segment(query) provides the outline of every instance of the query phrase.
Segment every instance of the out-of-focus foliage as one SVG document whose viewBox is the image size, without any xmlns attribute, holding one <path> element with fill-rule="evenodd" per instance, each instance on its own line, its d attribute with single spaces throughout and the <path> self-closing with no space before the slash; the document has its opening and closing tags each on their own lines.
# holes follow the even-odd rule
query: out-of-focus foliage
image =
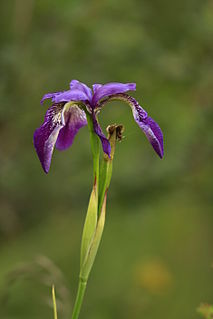
<svg viewBox="0 0 213 319">
<path fill-rule="evenodd" d="M 198 311 L 203 317 L 204 318 L 208 319 L 212 319 L 213 315 L 213 306 L 212 306 L 208 304 L 201 304 L 198 309 Z"/>
<path fill-rule="evenodd" d="M 99 117 L 103 128 L 115 122 L 125 124 L 125 139 L 117 145 L 112 181 L 108 198 L 106 227 L 100 251 L 91 276 L 81 317 L 89 319 L 146 318 L 193 319 L 200 316 L 195 310 L 200 303 L 213 301 L 212 242 L 213 137 L 212 131 L 213 121 L 213 65 L 212 61 L 213 17 L 213 2 L 209 0 L 134 0 L 130 1 L 112 0 L 97 1 L 75 0 L 13 0 L 1 2 L 0 57 L 0 285 L 3 296 L 7 285 L 8 299 L 0 305 L 0 317 L 5 319 L 50 318 L 53 312 L 45 304 L 46 297 L 51 297 L 51 281 L 45 286 L 39 273 L 32 272 L 25 280 L 17 278 L 10 287 L 6 275 L 21 263 L 31 263 L 38 254 L 47 256 L 62 270 L 71 291 L 70 305 L 72 306 L 76 287 L 79 262 L 80 238 L 92 181 L 92 163 L 87 128 L 81 129 L 71 148 L 64 152 L 55 151 L 50 172 L 47 176 L 42 171 L 32 143 L 33 132 L 42 122 L 48 103 L 41 107 L 39 101 L 43 94 L 68 88 L 70 79 L 77 79 L 88 84 L 115 81 L 137 83 L 137 90 L 134 95 L 161 126 L 165 139 L 165 157 L 162 161 L 156 156 L 144 136 L 134 122 L 129 107 L 119 103 L 112 103 L 106 106 Z M 59 319 L 67 318 L 59 305 Z"/>
</svg>

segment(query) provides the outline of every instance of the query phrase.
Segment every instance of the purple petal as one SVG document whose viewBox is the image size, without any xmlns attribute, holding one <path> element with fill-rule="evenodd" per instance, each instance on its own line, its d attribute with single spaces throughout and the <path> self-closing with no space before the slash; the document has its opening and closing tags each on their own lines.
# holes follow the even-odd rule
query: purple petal
<svg viewBox="0 0 213 319">
<path fill-rule="evenodd" d="M 163 135 L 161 130 L 159 126 L 151 117 L 147 117 L 147 119 L 140 122 L 138 122 L 136 121 L 140 128 L 143 130 L 147 137 L 149 141 L 160 158 L 163 158 L 164 153 L 163 144 Z"/>
<path fill-rule="evenodd" d="M 86 94 L 88 100 L 91 101 L 92 99 L 92 91 L 86 84 L 82 83 L 77 80 L 72 80 L 70 83 L 70 89 L 72 90 L 76 90 L 74 89 L 81 91 Z"/>
<path fill-rule="evenodd" d="M 99 88 L 103 86 L 102 84 L 93 84 L 92 89 L 93 87 L 93 92 L 96 93 L 96 92 Z"/>
<path fill-rule="evenodd" d="M 110 158 L 111 151 L 111 147 L 110 144 L 108 140 L 105 136 L 97 120 L 96 116 L 94 112 L 92 112 L 92 117 L 94 130 L 96 134 L 97 134 L 101 141 L 103 150 L 105 154 L 106 153 Z"/>
<path fill-rule="evenodd" d="M 42 105 L 43 103 L 46 99 L 51 99 L 49 98 L 53 99 L 58 95 L 62 94 L 64 92 L 57 92 L 53 93 L 48 93 L 43 96 L 40 102 Z"/>
<path fill-rule="evenodd" d="M 161 130 L 158 124 L 150 117 L 148 117 L 146 112 L 138 103 L 134 98 L 130 97 L 128 99 L 130 104 L 132 108 L 133 115 L 136 122 L 143 131 L 147 137 L 149 141 L 160 158 L 162 158 L 164 153 L 163 146 L 163 135 Z"/>
<path fill-rule="evenodd" d="M 135 99 L 127 94 L 117 94 L 110 96 L 103 101 L 101 102 L 100 107 L 102 107 L 107 103 L 114 100 L 120 100 L 125 102 L 129 104 L 132 110 L 133 116 L 136 122 L 143 131 L 147 137 L 149 141 L 158 155 L 162 158 L 164 153 L 163 146 L 163 135 L 161 130 L 158 124 L 150 117 L 148 117 L 147 113 L 139 104 Z"/>
<path fill-rule="evenodd" d="M 65 104 L 61 103 L 59 104 L 55 104 L 53 105 L 47 110 L 43 124 L 40 127 L 35 130 L 34 137 L 34 145 L 40 161 L 43 168 L 46 173 L 48 173 L 50 167 L 52 155 L 57 138 L 60 130 L 64 125 L 63 112 L 64 105 Z"/>
<path fill-rule="evenodd" d="M 93 96 L 92 103 L 93 107 L 95 107 L 98 101 L 101 99 L 110 95 L 122 93 L 126 92 L 130 90 L 136 90 L 136 84 L 134 83 L 126 83 L 126 84 L 114 82 L 115 83 L 108 83 L 99 87 L 96 86 L 95 89 L 95 93 Z"/>
<path fill-rule="evenodd" d="M 57 95 L 53 98 L 53 101 L 56 103 L 64 102 L 75 101 L 87 101 L 88 99 L 87 95 L 85 93 L 80 90 L 74 89 L 70 90 L 69 90 Z"/>
<path fill-rule="evenodd" d="M 85 112 L 82 110 L 76 105 L 72 105 L 69 109 L 64 112 L 65 126 L 60 130 L 56 143 L 56 148 L 60 150 L 64 150 L 71 146 L 73 142 L 75 136 L 80 128 L 86 125 L 87 125 L 87 121 Z"/>
<path fill-rule="evenodd" d="M 43 100 L 52 98 L 52 102 L 57 103 L 73 101 L 83 101 L 83 102 L 88 100 L 88 97 L 86 93 L 78 89 L 71 89 L 73 90 L 63 91 L 65 92 L 48 93 L 44 95 L 41 101 L 41 105 L 45 101 Z"/>
</svg>

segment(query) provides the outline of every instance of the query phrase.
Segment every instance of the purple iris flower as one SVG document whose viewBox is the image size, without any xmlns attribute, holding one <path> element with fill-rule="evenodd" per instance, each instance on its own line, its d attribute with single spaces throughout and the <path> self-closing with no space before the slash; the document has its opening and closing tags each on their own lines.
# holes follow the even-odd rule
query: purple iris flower
<svg viewBox="0 0 213 319">
<path fill-rule="evenodd" d="M 133 116 L 136 122 L 145 134 L 156 152 L 162 159 L 163 155 L 163 137 L 161 129 L 158 125 L 139 104 L 134 98 L 124 93 L 131 90 L 136 90 L 136 83 L 108 83 L 104 85 L 98 84 L 93 84 L 93 91 L 86 85 L 76 80 L 72 80 L 70 84 L 70 89 L 66 91 L 45 94 L 40 102 L 42 103 L 47 99 L 52 99 L 53 103 L 46 113 L 43 124 L 35 130 L 34 137 L 34 145 L 44 171 L 48 173 L 50 167 L 52 155 L 55 145 L 58 150 L 64 150 L 71 146 L 75 136 L 79 129 L 87 124 L 86 112 L 92 117 L 94 131 L 98 136 L 102 144 L 103 151 L 109 156 L 111 151 L 110 143 L 102 131 L 97 118 L 97 114 L 106 103 L 112 100 L 121 100 L 128 103 L 132 110 Z"/>
</svg>

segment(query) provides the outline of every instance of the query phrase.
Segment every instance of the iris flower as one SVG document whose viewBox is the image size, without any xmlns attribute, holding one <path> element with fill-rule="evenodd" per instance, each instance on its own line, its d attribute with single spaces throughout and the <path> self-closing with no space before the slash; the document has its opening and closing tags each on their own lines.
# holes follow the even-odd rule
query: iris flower
<svg viewBox="0 0 213 319">
<path fill-rule="evenodd" d="M 58 150 L 64 150 L 71 146 L 75 136 L 80 128 L 84 127 L 87 123 L 86 113 L 90 115 L 92 119 L 94 131 L 100 139 L 104 153 L 110 157 L 111 148 L 108 140 L 105 136 L 98 122 L 97 114 L 106 103 L 113 100 L 120 100 L 128 103 L 132 110 L 134 120 L 145 134 L 157 154 L 162 158 L 163 156 L 163 137 L 162 132 L 159 126 L 146 112 L 133 97 L 129 96 L 126 92 L 136 90 L 136 83 L 108 83 L 103 85 L 94 83 L 92 91 L 87 85 L 76 80 L 70 81 L 70 89 L 66 91 L 45 94 L 41 101 L 41 105 L 47 99 L 52 99 L 52 104 L 46 113 L 43 124 L 34 132 L 34 145 L 44 171 L 48 173 L 50 166 L 53 152 L 55 145 Z"/>
</svg>

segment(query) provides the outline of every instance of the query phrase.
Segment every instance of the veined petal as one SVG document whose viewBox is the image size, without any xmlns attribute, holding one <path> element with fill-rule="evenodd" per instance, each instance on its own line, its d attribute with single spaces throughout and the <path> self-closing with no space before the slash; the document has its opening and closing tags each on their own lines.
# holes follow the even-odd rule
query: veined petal
<svg viewBox="0 0 213 319">
<path fill-rule="evenodd" d="M 111 96 L 110 96 L 103 101 L 100 105 L 100 107 L 103 107 L 107 102 L 115 100 L 120 100 L 125 102 L 129 104 L 132 110 L 133 116 L 135 120 L 138 125 L 143 131 L 147 137 L 149 141 L 160 158 L 162 158 L 164 154 L 163 143 L 163 135 L 161 130 L 159 126 L 152 118 L 147 115 L 147 113 L 139 104 L 134 98 L 126 94 L 116 94 Z"/>
<path fill-rule="evenodd" d="M 135 119 L 136 122 L 142 130 L 143 130 L 149 141 L 160 158 L 163 158 L 164 153 L 163 144 L 163 135 L 161 130 L 159 126 L 151 117 L 148 117 L 144 120 L 137 120 Z"/>
<path fill-rule="evenodd" d="M 136 90 L 136 84 L 134 83 L 126 83 L 126 84 L 114 82 L 115 83 L 111 82 L 101 86 L 100 83 L 98 88 L 97 83 L 95 87 L 95 92 L 93 96 L 92 102 L 93 108 L 97 103 L 98 101 L 110 95 L 122 93 L 126 92 L 130 90 Z"/>
<path fill-rule="evenodd" d="M 70 83 L 70 89 L 73 90 L 79 90 L 86 94 L 88 98 L 89 101 L 91 101 L 92 97 L 92 91 L 87 85 L 83 83 L 78 81 L 79 80 L 72 80 Z"/>
<path fill-rule="evenodd" d="M 57 95 L 53 97 L 53 102 L 58 103 L 62 102 L 77 101 L 87 101 L 88 99 L 88 97 L 86 93 L 81 91 L 82 90 L 75 89 L 71 89 L 73 90 L 64 91 L 64 92 Z"/>
<path fill-rule="evenodd" d="M 66 108 L 66 109 L 63 114 L 64 115 L 65 125 L 60 131 L 56 142 L 56 148 L 60 150 L 64 150 L 71 146 L 73 142 L 75 136 L 80 128 L 85 126 L 87 123 L 86 115 L 84 111 L 80 109 L 77 105 L 71 105 L 69 109 Z"/>
<path fill-rule="evenodd" d="M 96 134 L 97 134 L 101 141 L 103 150 L 105 154 L 106 153 L 110 158 L 111 151 L 111 147 L 110 144 L 108 140 L 105 136 L 97 120 L 96 116 L 94 112 L 92 112 L 92 117 L 94 130 Z"/>
<path fill-rule="evenodd" d="M 81 90 L 77 89 L 71 89 L 73 90 L 69 90 L 62 92 L 48 93 L 44 95 L 41 101 L 41 104 L 43 104 L 44 100 L 52 98 L 52 102 L 57 103 L 73 101 L 83 101 L 83 102 L 88 100 L 88 97 L 86 93 Z"/>
<path fill-rule="evenodd" d="M 58 104 L 54 104 L 47 110 L 43 124 L 35 130 L 34 137 L 34 145 L 40 161 L 43 168 L 46 173 L 48 173 L 50 167 L 52 155 L 54 148 L 60 129 L 64 126 L 63 111 L 64 107 L 64 103 L 60 103 Z"/>
<path fill-rule="evenodd" d="M 100 84 L 96 84 L 98 83 L 94 84 L 92 85 L 94 86 L 92 86 L 94 94 L 95 94 L 98 89 L 104 85 Z"/>
<path fill-rule="evenodd" d="M 132 109 L 133 115 L 134 118 L 139 127 L 142 129 L 146 136 L 149 141 L 153 147 L 155 151 L 159 156 L 161 158 L 162 158 L 164 154 L 163 143 L 163 135 L 161 130 L 159 126 L 152 118 L 147 115 L 147 113 L 139 104 L 134 98 L 128 96 L 127 98 L 130 105 Z"/>
</svg>

